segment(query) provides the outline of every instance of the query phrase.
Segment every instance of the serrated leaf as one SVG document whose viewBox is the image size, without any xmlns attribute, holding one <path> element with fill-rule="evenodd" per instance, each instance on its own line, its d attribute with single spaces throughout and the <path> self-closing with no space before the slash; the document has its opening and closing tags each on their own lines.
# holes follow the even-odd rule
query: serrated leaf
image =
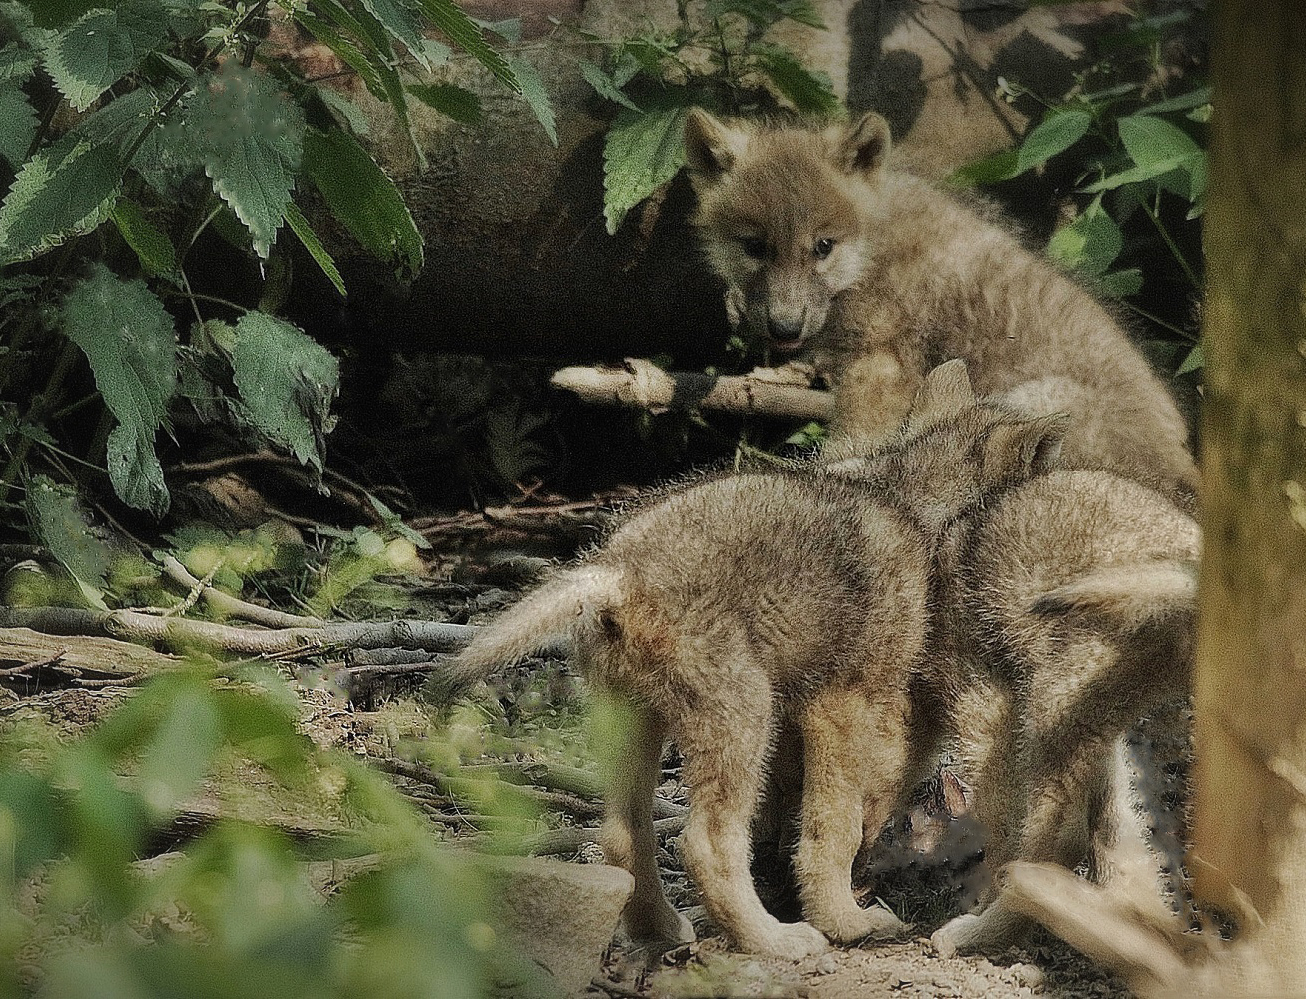
<svg viewBox="0 0 1306 999">
<path fill-rule="evenodd" d="M 364 136 L 370 133 L 370 124 L 359 108 L 356 102 L 343 94 L 328 87 L 319 86 L 316 91 L 323 102 L 337 118 L 347 125 L 355 134 Z"/>
<path fill-rule="evenodd" d="M 729 13 L 741 15 L 754 24 L 763 27 L 768 27 L 785 18 L 822 30 L 826 26 L 813 4 L 806 0 L 714 0 L 706 7 L 706 17 L 716 18 Z"/>
<path fill-rule="evenodd" d="M 947 178 L 946 183 L 956 187 L 967 187 L 982 184 L 992 184 L 1013 178 L 1018 172 L 1018 152 L 1014 149 L 1008 149 L 988 156 L 959 168 Z"/>
<path fill-rule="evenodd" d="M 599 96 L 628 108 L 637 112 L 641 109 L 624 93 L 620 90 L 614 79 L 607 74 L 597 65 L 587 60 L 581 59 L 576 62 L 582 78 L 586 80 Z"/>
<path fill-rule="evenodd" d="M 20 86 L 12 82 L 0 82 L 0 154 L 15 172 L 20 168 L 36 135 L 38 124 L 38 117 Z"/>
<path fill-rule="evenodd" d="M 89 522 L 74 490 L 57 484 L 46 476 L 37 475 L 28 484 L 26 498 L 26 512 L 34 536 L 75 580 L 92 605 L 100 609 L 108 609 L 102 596 L 110 563 L 110 555 L 107 545 L 91 531 Z"/>
<path fill-rule="evenodd" d="M 420 24 L 409 9 L 397 0 L 361 0 L 363 7 L 378 20 L 392 37 L 403 43 L 408 50 L 428 71 L 430 66 L 423 49 Z"/>
<path fill-rule="evenodd" d="M 53 37 L 44 52 L 45 65 L 55 85 L 77 111 L 85 110 L 106 90 L 138 65 L 142 58 L 166 38 L 163 6 L 156 0 L 125 0 L 111 9 L 93 9 Z"/>
<path fill-rule="evenodd" d="M 61 28 L 81 17 L 93 8 L 104 4 L 107 0 L 22 0 L 23 4 L 31 10 L 34 24 L 44 28 Z"/>
<path fill-rule="evenodd" d="M 117 149 L 108 145 L 95 146 L 82 141 L 56 164 L 47 153 L 39 153 L 23 164 L 0 208 L 0 263 L 29 259 L 75 235 L 91 230 L 106 218 L 119 189 L 124 170 Z"/>
<path fill-rule="evenodd" d="M 0 48 L 0 80 L 21 83 L 30 77 L 35 68 L 37 59 L 34 53 L 12 42 Z"/>
<path fill-rule="evenodd" d="M 387 102 L 408 138 L 418 162 L 419 169 L 425 170 L 426 165 L 425 152 L 413 128 L 408 112 L 406 96 L 398 71 L 398 60 L 390 43 L 388 33 L 377 19 L 364 9 L 360 9 L 351 14 L 342 9 L 341 17 L 346 18 L 356 25 L 364 41 L 370 44 L 372 50 L 370 56 L 372 71 L 375 75 L 379 90 L 372 93 L 380 99 Z M 320 0 L 324 8 L 334 9 L 340 7 L 332 0 Z"/>
<path fill-rule="evenodd" d="M 429 85 L 408 85 L 406 91 L 428 106 L 463 124 L 476 125 L 482 121 L 481 99 L 474 93 L 462 87 L 452 84 L 431 84 Z"/>
<path fill-rule="evenodd" d="M 1176 371 L 1176 375 L 1186 374 L 1201 369 L 1205 367 L 1204 352 L 1201 343 L 1194 346 Z"/>
<path fill-rule="evenodd" d="M 64 298 L 62 314 L 64 332 L 87 356 L 100 394 L 119 423 L 108 438 L 108 471 L 117 495 L 129 505 L 163 515 L 170 501 L 154 446 L 155 433 L 164 423 L 167 405 L 177 383 L 177 356 L 173 321 L 156 296 L 139 280 L 123 281 L 99 263 L 92 265 L 90 276 L 78 283 Z"/>
<path fill-rule="evenodd" d="M 1093 119 L 1087 111 L 1073 110 L 1055 110 L 1047 114 L 1039 125 L 1029 133 L 1022 144 L 1017 155 L 1016 174 L 1021 173 L 1041 164 L 1067 149 L 1085 135 Z"/>
<path fill-rule="evenodd" d="M 356 43 L 340 31 L 338 25 L 330 23 L 309 11 L 295 11 L 295 20 L 306 30 L 329 49 L 358 75 L 371 94 L 381 100 L 387 100 L 386 91 L 377 68 Z M 338 8 L 343 16 L 354 25 L 355 37 L 366 38 L 365 33 L 348 12 Z M 321 94 L 336 93 L 326 88 L 318 88 Z M 338 9 L 326 3 L 322 8 L 329 11 Z"/>
<path fill-rule="evenodd" d="M 333 259 L 323 246 L 297 205 L 293 201 L 288 204 L 285 217 L 292 230 L 343 298 L 347 294 L 343 280 Z"/>
<path fill-rule="evenodd" d="M 495 35 L 509 44 L 514 45 L 519 44 L 522 40 L 522 23 L 520 17 L 514 17 L 496 21 L 488 21 L 477 18 L 472 18 L 483 30 Z"/>
<path fill-rule="evenodd" d="M 836 116 L 842 111 L 841 103 L 835 94 L 828 76 L 807 70 L 792 52 L 776 46 L 769 46 L 758 51 L 757 56 L 758 65 L 779 91 L 799 113 L 824 116 Z"/>
<path fill-rule="evenodd" d="M 1095 286 L 1100 293 L 1109 297 L 1118 299 L 1136 294 L 1140 291 L 1143 283 L 1143 275 L 1137 267 L 1104 274 L 1096 281 Z"/>
<path fill-rule="evenodd" d="M 1119 119 L 1117 123 L 1120 137 L 1126 151 L 1137 166 L 1145 168 L 1182 159 L 1200 151 L 1193 139 L 1176 126 L 1165 120 L 1148 115 L 1136 114 Z"/>
<path fill-rule="evenodd" d="M 249 312 L 236 324 L 236 342 L 232 357 L 234 383 L 239 391 L 243 412 L 251 426 L 270 440 L 290 451 L 303 464 L 322 470 L 326 436 L 333 424 L 329 408 L 339 386 L 338 360 L 295 326 L 260 312 Z"/>
<path fill-rule="evenodd" d="M 305 124 L 300 108 L 280 91 L 268 74 L 247 70 L 231 59 L 218 70 L 201 78 L 195 92 L 184 103 L 185 132 L 199 151 L 215 191 L 224 199 L 252 234 L 254 250 L 266 259 L 284 215 L 302 157 Z"/>
<path fill-rule="evenodd" d="M 605 138 L 604 155 L 604 208 L 608 234 L 614 234 L 630 209 L 675 175 L 685 161 L 683 133 L 687 107 L 673 106 L 637 113 L 624 109 L 618 113 Z"/>
<path fill-rule="evenodd" d="M 533 113 L 553 145 L 557 146 L 558 140 L 554 110 L 543 82 L 534 66 L 523 59 L 512 59 L 509 64 L 517 82 L 517 91 Z"/>
<path fill-rule="evenodd" d="M 1047 255 L 1062 266 L 1079 272 L 1090 278 L 1097 278 L 1104 274 L 1123 248 L 1123 240 L 1119 227 L 1101 206 L 1100 199 L 1096 199 L 1070 223 L 1057 231 L 1048 242 Z"/>
<path fill-rule="evenodd" d="M 304 169 L 322 195 L 332 213 L 371 254 L 395 267 L 400 273 L 410 277 L 421 269 L 423 258 L 422 239 L 397 188 L 356 140 L 342 131 L 334 130 L 325 133 L 314 130 L 306 135 L 304 151 Z"/>
<path fill-rule="evenodd" d="M 124 239 L 136 254 L 147 274 L 158 275 L 171 273 L 176 268 L 176 253 L 171 241 L 166 234 L 149 220 L 140 206 L 129 199 L 120 199 L 115 206 L 111 216 Z"/>
<path fill-rule="evenodd" d="M 450 0 L 416 0 L 417 6 L 454 44 L 472 56 L 515 93 L 522 93 L 522 86 L 513 68 L 505 58 L 486 41 L 481 27 Z"/>
</svg>

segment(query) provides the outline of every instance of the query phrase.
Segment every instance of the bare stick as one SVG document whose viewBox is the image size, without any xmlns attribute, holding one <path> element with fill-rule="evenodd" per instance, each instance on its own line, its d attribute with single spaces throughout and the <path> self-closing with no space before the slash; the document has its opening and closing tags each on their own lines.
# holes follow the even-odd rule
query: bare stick
<svg viewBox="0 0 1306 999">
<path fill-rule="evenodd" d="M 226 593 L 212 586 L 210 579 L 200 580 L 193 576 L 180 561 L 171 555 L 165 554 L 162 560 L 163 567 L 168 576 L 178 583 L 199 594 L 205 601 L 221 614 L 242 619 L 268 627 L 277 628 L 291 628 L 300 627 L 321 628 L 325 623 L 322 619 L 290 614 L 251 603 Z"/>
<path fill-rule="evenodd" d="M 829 419 L 835 410 L 832 394 L 756 374 L 716 377 L 690 372 L 667 373 L 645 359 L 627 359 L 621 368 L 572 367 L 561 369 L 550 380 L 554 386 L 574 392 L 585 402 L 643 408 L 656 412 L 670 409 L 701 408 L 740 414 L 759 414 L 796 419 Z"/>
<path fill-rule="evenodd" d="M 139 642 L 156 642 L 172 647 L 205 647 L 239 655 L 261 656 L 308 653 L 330 647 L 408 647 L 439 651 L 452 651 L 464 647 L 476 630 L 473 626 L 412 620 L 330 623 L 318 628 L 301 627 L 261 630 L 180 618 L 167 618 L 138 611 L 122 610 L 103 612 L 71 608 L 0 608 L 0 627 L 24 627 L 49 634 L 68 635 L 98 635 Z"/>
<path fill-rule="evenodd" d="M 563 829 L 553 830 L 524 839 L 521 844 L 521 852 L 537 855 L 556 855 L 572 853 L 578 850 L 587 843 L 599 842 L 600 829 L 596 827 L 568 827 Z M 684 828 L 686 816 L 675 816 L 655 821 L 652 826 L 656 835 L 673 835 L 678 833 Z"/>
</svg>

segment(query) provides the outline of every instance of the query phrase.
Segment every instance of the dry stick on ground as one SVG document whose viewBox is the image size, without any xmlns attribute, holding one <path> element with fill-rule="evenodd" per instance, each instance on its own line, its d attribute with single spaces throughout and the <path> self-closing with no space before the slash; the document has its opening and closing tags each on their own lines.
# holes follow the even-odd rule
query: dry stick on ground
<svg viewBox="0 0 1306 999">
<path fill-rule="evenodd" d="M 163 567 L 168 576 L 178 583 L 192 590 L 198 590 L 202 599 L 221 614 L 242 619 L 271 628 L 292 628 L 299 627 L 320 628 L 326 623 L 319 618 L 291 614 L 254 604 L 226 593 L 212 586 L 209 582 L 197 579 L 181 562 L 171 555 L 165 554 L 162 560 Z"/>
<path fill-rule="evenodd" d="M 573 853 L 588 843 L 599 842 L 600 829 L 596 827 L 569 827 L 543 833 L 524 839 L 521 843 L 521 851 L 533 855 L 556 855 Z M 686 822 L 685 815 L 656 820 L 653 824 L 655 835 L 675 835 L 682 831 Z"/>
<path fill-rule="evenodd" d="M 833 394 L 755 374 L 717 377 L 691 372 L 668 373 L 645 359 L 627 359 L 621 368 L 572 367 L 561 369 L 550 380 L 554 386 L 574 392 L 585 402 L 658 410 L 692 408 L 710 409 L 739 414 L 761 414 L 796 419 L 829 419 L 834 413 Z"/>
<path fill-rule="evenodd" d="M 262 630 L 180 618 L 167 618 L 138 611 L 122 610 L 103 612 L 71 608 L 0 608 L 0 627 L 23 627 L 50 634 L 104 636 L 138 642 L 156 642 L 179 648 L 200 646 L 234 654 L 255 656 L 311 652 L 329 647 L 388 647 L 405 646 L 439 652 L 455 651 L 465 645 L 476 631 L 473 626 L 410 620 L 382 622 L 351 622 L 329 623 L 321 627 L 302 627 Z"/>
</svg>

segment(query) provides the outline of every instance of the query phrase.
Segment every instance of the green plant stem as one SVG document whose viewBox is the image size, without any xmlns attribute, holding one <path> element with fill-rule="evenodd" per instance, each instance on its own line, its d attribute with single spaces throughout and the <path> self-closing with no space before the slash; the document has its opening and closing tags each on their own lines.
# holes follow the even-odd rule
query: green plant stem
<svg viewBox="0 0 1306 999">
<path fill-rule="evenodd" d="M 43 392 L 33 399 L 27 414 L 27 421 L 38 424 L 44 421 L 46 409 L 51 408 L 62 388 L 63 383 L 80 353 L 76 345 L 67 341 Z M 0 477 L 0 503 L 4 503 L 10 490 L 25 464 L 34 441 L 25 436 L 20 439 Z"/>
<path fill-rule="evenodd" d="M 221 297 L 191 291 L 187 281 L 187 288 L 185 292 L 164 289 L 160 291 L 164 296 L 185 298 L 192 301 L 192 305 L 196 301 L 203 301 L 221 305 L 244 315 L 255 310 Z"/>
<path fill-rule="evenodd" d="M 1141 206 L 1154 224 L 1165 243 L 1192 285 L 1197 289 L 1201 289 L 1201 282 L 1160 219 L 1158 211 L 1144 201 L 1140 201 Z M 1158 186 L 1158 200 L 1160 191 Z"/>
<path fill-rule="evenodd" d="M 1120 301 L 1124 306 L 1140 316 L 1178 335 L 1188 341 L 1195 344 L 1199 342 L 1199 336 L 1159 317 L 1122 298 Z"/>
</svg>

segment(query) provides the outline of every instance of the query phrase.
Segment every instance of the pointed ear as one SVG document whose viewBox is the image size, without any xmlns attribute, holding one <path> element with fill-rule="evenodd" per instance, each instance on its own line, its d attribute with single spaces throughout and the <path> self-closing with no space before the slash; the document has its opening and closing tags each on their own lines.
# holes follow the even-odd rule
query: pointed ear
<svg viewBox="0 0 1306 999">
<path fill-rule="evenodd" d="M 885 162 L 891 147 L 890 129 L 886 119 L 873 112 L 868 112 L 847 128 L 840 145 L 838 155 L 839 166 L 846 172 L 871 174 L 878 170 Z"/>
<path fill-rule="evenodd" d="M 684 138 L 687 161 L 695 180 L 714 181 L 719 179 L 732 168 L 746 140 L 744 133 L 730 127 L 702 109 L 692 107 L 687 115 L 684 131 Z"/>
<path fill-rule="evenodd" d="M 984 462 L 986 477 L 991 481 L 1018 483 L 1060 466 L 1060 456 L 1064 438 L 1071 425 L 1070 416 L 1064 412 L 994 426 L 984 443 Z"/>
<path fill-rule="evenodd" d="M 970 382 L 965 362 L 960 359 L 955 359 L 938 366 L 928 373 L 914 400 L 908 417 L 907 428 L 909 432 L 919 432 L 976 404 L 976 397 Z"/>
</svg>

